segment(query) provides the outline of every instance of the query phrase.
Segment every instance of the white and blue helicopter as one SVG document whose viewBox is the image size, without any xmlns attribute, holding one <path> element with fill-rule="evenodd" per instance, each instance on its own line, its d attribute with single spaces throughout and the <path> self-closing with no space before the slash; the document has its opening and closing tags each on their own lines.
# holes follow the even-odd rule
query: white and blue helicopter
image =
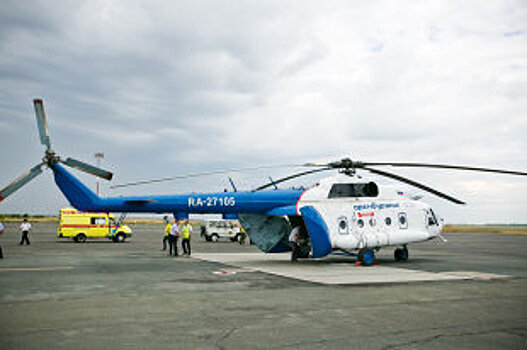
<svg viewBox="0 0 527 350">
<path fill-rule="evenodd" d="M 304 243 L 302 257 L 320 258 L 335 252 L 355 254 L 363 265 L 372 265 L 375 261 L 375 252 L 384 247 L 395 247 L 394 258 L 400 262 L 408 259 L 408 244 L 424 241 L 440 237 L 443 223 L 437 216 L 431 206 L 419 200 L 402 195 L 393 187 L 385 186 L 381 187 L 373 180 L 356 176 L 357 170 L 365 171 L 413 186 L 457 204 L 466 204 L 460 200 L 412 180 L 377 168 L 381 166 L 402 167 L 419 167 L 476 171 L 526 176 L 527 172 L 440 164 L 383 162 L 358 162 L 348 158 L 324 164 L 307 163 L 300 165 L 311 169 L 276 180 L 252 190 L 210 193 L 153 196 L 115 197 L 102 198 L 98 196 L 62 166 L 66 165 L 108 180 L 112 179 L 113 173 L 72 158 L 62 159 L 52 150 L 42 99 L 35 99 L 34 104 L 41 143 L 47 147 L 43 161 L 15 180 L 0 191 L 0 202 L 39 175 L 46 166 L 53 171 L 56 183 L 71 205 L 82 211 L 136 213 L 173 213 L 176 219 L 188 218 L 189 214 L 222 214 L 226 217 L 236 216 L 251 239 L 265 253 L 283 252 L 292 250 L 288 238 L 293 228 L 298 227 Z M 277 184 L 305 175 L 331 170 L 339 172 L 336 176 L 325 178 L 309 189 L 277 189 Z"/>
</svg>

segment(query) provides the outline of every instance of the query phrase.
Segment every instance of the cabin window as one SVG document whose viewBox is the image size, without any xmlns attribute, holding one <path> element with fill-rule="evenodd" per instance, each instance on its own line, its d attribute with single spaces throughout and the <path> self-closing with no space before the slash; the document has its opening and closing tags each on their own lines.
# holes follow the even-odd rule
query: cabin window
<svg viewBox="0 0 527 350">
<path fill-rule="evenodd" d="M 406 213 L 402 212 L 398 214 L 399 228 L 403 229 L 407 229 L 408 226 L 407 217 Z"/>
<path fill-rule="evenodd" d="M 377 197 L 379 193 L 377 185 L 373 181 L 368 183 L 346 184 L 334 184 L 331 189 L 327 198 L 359 197 Z"/>
<path fill-rule="evenodd" d="M 390 226 L 392 222 L 392 221 L 390 217 L 386 217 L 385 220 L 385 224 L 388 226 Z"/>
<path fill-rule="evenodd" d="M 348 234 L 348 221 L 346 217 L 344 216 L 338 218 L 338 228 L 339 234 L 344 234 L 342 235 Z"/>
<path fill-rule="evenodd" d="M 376 225 L 376 221 L 375 218 L 370 218 L 369 223 L 371 227 L 372 225 L 372 227 Z"/>
<path fill-rule="evenodd" d="M 361 219 L 360 218 L 357 222 L 358 227 L 361 228 L 364 226 L 364 221 Z"/>
</svg>

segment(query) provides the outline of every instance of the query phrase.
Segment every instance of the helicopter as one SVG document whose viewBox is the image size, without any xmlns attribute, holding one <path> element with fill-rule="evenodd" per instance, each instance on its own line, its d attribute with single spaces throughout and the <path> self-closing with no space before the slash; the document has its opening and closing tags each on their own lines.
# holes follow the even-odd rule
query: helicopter
<svg viewBox="0 0 527 350">
<path fill-rule="evenodd" d="M 362 265 L 370 266 L 376 262 L 375 253 L 386 247 L 394 247 L 394 258 L 398 261 L 405 261 L 409 259 L 408 244 L 439 238 L 444 224 L 442 219 L 438 217 L 431 206 L 415 197 L 410 197 L 393 187 L 380 185 L 374 180 L 357 175 L 358 170 L 404 183 L 454 203 L 464 205 L 463 201 L 418 182 L 378 168 L 385 167 L 450 169 L 527 176 L 527 172 L 443 164 L 388 162 L 369 162 L 355 161 L 347 158 L 327 163 L 307 163 L 295 165 L 310 168 L 247 191 L 233 191 L 225 192 L 119 197 L 100 197 L 67 170 L 64 165 L 107 180 L 112 180 L 113 173 L 72 158 L 63 159 L 52 149 L 42 98 L 33 100 L 41 144 L 45 146 L 45 154 L 41 162 L 0 190 L 0 202 L 43 172 L 45 166 L 52 170 L 56 184 L 72 206 L 81 211 L 135 213 L 172 213 L 176 219 L 186 219 L 191 214 L 223 214 L 225 218 L 237 217 L 253 243 L 265 253 L 291 252 L 292 248 L 289 238 L 292 229 L 298 227 L 302 243 L 301 257 L 322 258 L 330 254 L 340 252 L 356 256 Z M 337 171 L 336 175 L 322 179 L 315 185 L 307 189 L 277 189 L 277 184 L 303 176 L 326 171 Z M 113 187 L 121 187 L 154 181 L 143 181 Z"/>
</svg>

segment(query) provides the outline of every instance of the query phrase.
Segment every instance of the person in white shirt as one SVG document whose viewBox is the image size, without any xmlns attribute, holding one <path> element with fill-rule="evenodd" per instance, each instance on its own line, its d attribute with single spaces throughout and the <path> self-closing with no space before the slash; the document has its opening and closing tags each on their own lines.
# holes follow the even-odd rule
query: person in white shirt
<svg viewBox="0 0 527 350">
<path fill-rule="evenodd" d="M 172 222 L 171 229 L 169 236 L 169 255 L 172 255 L 172 251 L 174 252 L 174 256 L 178 256 L 177 245 L 178 239 L 180 235 L 180 230 L 179 226 L 176 222 Z"/>
<path fill-rule="evenodd" d="M 22 233 L 22 238 L 20 242 L 20 246 L 21 244 L 22 246 L 25 241 L 27 245 L 30 245 L 30 242 L 28 237 L 31 229 L 31 225 L 28 221 L 27 218 L 24 218 L 22 223 L 20 227 L 20 229 Z"/>
</svg>

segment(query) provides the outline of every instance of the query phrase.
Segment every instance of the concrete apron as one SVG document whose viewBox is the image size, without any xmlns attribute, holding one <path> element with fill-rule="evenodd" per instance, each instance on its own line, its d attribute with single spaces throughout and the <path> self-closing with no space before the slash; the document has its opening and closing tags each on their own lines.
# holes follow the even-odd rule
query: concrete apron
<svg viewBox="0 0 527 350">
<path fill-rule="evenodd" d="M 331 258 L 306 260 L 296 263 L 290 262 L 290 253 L 276 254 L 252 253 L 195 253 L 193 257 L 201 260 L 219 263 L 239 268 L 235 271 L 257 271 L 279 276 L 326 285 L 353 285 L 376 284 L 458 280 L 486 280 L 510 277 L 505 275 L 466 271 L 430 272 L 397 267 L 388 267 L 379 265 L 369 266 L 356 266 L 352 260 L 343 263 L 341 259 L 336 258 L 333 263 Z"/>
</svg>

